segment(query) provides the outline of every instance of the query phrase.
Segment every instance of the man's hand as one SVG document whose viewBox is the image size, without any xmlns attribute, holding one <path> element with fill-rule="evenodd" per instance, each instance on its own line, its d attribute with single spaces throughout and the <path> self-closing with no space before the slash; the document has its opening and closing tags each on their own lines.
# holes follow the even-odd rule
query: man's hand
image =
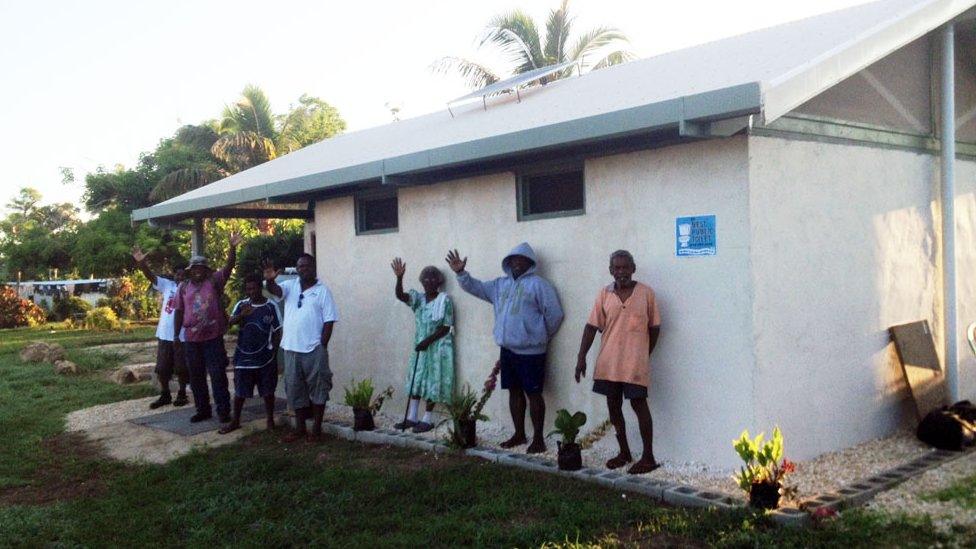
<svg viewBox="0 0 976 549">
<path fill-rule="evenodd" d="M 464 271 L 466 266 L 467 258 L 462 259 L 458 251 L 455 249 L 448 252 L 446 260 L 452 270 L 457 274 L 458 274 Z"/>
<path fill-rule="evenodd" d="M 142 263 L 145 259 L 147 255 L 141 249 L 137 244 L 131 249 L 131 254 L 136 263 Z"/>
<path fill-rule="evenodd" d="M 236 247 L 241 244 L 242 240 L 242 235 L 238 231 L 234 231 L 230 233 L 229 239 L 229 243 L 232 247 Z"/>
<path fill-rule="evenodd" d="M 244 317 L 249 315 L 252 313 L 253 309 L 252 305 L 249 302 L 242 304 L 242 305 L 238 313 L 239 316 Z"/>
<path fill-rule="evenodd" d="M 575 371 L 575 379 L 578 384 L 583 376 L 585 377 L 587 367 L 586 360 L 585 356 L 578 357 L 577 365 Z"/>
<path fill-rule="evenodd" d="M 281 269 L 276 269 L 272 261 L 270 259 L 263 262 L 262 266 L 263 272 L 263 276 L 266 281 L 272 281 L 276 279 L 281 273 Z"/>
<path fill-rule="evenodd" d="M 391 262 L 391 267 L 396 277 L 399 279 L 403 277 L 406 271 L 406 266 L 402 259 L 397 257 Z"/>
</svg>

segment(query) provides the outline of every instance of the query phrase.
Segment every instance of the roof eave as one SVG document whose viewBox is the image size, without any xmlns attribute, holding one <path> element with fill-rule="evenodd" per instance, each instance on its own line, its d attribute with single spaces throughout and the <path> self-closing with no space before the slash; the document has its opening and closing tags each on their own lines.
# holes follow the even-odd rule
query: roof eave
<svg viewBox="0 0 976 549">
<path fill-rule="evenodd" d="M 763 108 L 761 86 L 757 81 L 716 90 L 635 107 L 436 148 L 341 168 L 201 197 L 173 201 L 133 211 L 132 220 L 136 222 L 163 219 L 171 221 L 196 216 L 206 217 L 206 211 L 261 200 L 279 200 L 292 196 L 306 196 L 311 193 L 345 185 L 472 164 L 528 152 L 597 142 L 674 127 L 690 122 L 699 123 L 733 118 L 760 113 Z"/>
</svg>

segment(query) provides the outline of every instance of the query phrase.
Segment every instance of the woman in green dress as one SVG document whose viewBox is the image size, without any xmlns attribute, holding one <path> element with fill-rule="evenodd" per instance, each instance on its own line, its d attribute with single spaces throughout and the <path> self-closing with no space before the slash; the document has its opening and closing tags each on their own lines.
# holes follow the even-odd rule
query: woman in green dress
<svg viewBox="0 0 976 549">
<path fill-rule="evenodd" d="M 406 271 L 406 264 L 398 257 L 393 260 L 391 266 L 396 277 L 395 294 L 398 300 L 411 307 L 414 313 L 416 329 L 414 343 L 414 350 L 410 357 L 406 387 L 411 396 L 406 419 L 394 427 L 403 430 L 411 427 L 414 432 L 421 433 L 434 429 L 431 413 L 437 403 L 448 403 L 452 397 L 454 384 L 454 341 L 452 330 L 454 323 L 454 308 L 452 299 L 440 290 L 444 283 L 444 277 L 440 270 L 433 266 L 424 267 L 419 277 L 424 293 L 412 289 L 406 294 L 403 288 L 403 277 Z M 418 422 L 418 414 L 421 398 L 427 401 L 425 415 Z"/>
</svg>

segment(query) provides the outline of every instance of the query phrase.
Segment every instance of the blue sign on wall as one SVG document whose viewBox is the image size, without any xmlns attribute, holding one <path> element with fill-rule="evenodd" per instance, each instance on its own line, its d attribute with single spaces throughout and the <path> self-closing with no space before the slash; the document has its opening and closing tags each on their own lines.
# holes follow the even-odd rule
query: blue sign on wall
<svg viewBox="0 0 976 549">
<path fill-rule="evenodd" d="M 706 216 L 676 217 L 676 256 L 693 256 L 716 255 L 716 215 L 707 215 Z"/>
</svg>

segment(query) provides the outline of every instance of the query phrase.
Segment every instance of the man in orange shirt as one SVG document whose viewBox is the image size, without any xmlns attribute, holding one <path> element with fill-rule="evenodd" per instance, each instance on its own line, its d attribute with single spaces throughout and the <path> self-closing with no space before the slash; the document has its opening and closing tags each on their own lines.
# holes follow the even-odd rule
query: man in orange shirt
<svg viewBox="0 0 976 549">
<path fill-rule="evenodd" d="M 660 332 L 660 316 L 656 305 L 655 294 L 651 288 L 632 279 L 636 266 L 633 256 L 626 249 L 611 253 L 609 270 L 615 282 L 600 290 L 583 332 L 574 379 L 579 382 L 586 372 L 586 357 L 598 331 L 602 333 L 601 345 L 593 375 L 595 392 L 606 396 L 610 419 L 615 429 L 620 449 L 620 453 L 605 464 L 610 469 L 619 468 L 633 460 L 629 447 L 622 408 L 624 398 L 628 398 L 637 417 L 643 444 L 643 453 L 640 460 L 628 469 L 628 473 L 637 474 L 651 472 L 659 466 L 653 455 L 652 445 L 653 439 L 652 420 L 647 401 L 650 365 L 649 356 L 655 347 Z"/>
</svg>

